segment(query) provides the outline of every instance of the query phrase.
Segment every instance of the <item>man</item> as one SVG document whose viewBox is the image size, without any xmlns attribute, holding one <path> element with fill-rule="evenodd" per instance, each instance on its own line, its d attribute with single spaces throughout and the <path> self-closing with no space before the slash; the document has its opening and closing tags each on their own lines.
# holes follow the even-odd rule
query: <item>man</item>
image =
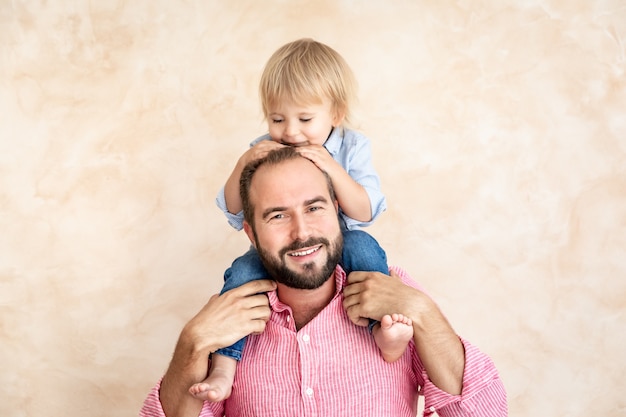
<svg viewBox="0 0 626 417">
<path fill-rule="evenodd" d="M 425 416 L 436 412 L 441 416 L 507 416 L 506 393 L 494 365 L 488 357 L 456 334 L 434 302 L 401 269 L 391 268 L 391 277 L 375 272 L 354 272 L 347 278 L 338 264 L 342 243 L 333 188 L 328 176 L 288 146 L 246 166 L 242 175 L 241 190 L 245 221 L 244 230 L 257 249 L 266 268 L 276 281 L 255 281 L 211 299 L 207 304 L 183 329 L 167 372 L 145 401 L 141 415 L 175 417 L 200 416 L 287 416 L 416 416 L 418 393 L 425 395 Z M 206 378 L 210 353 L 252 332 L 238 366 L 232 393 L 224 402 L 215 403 L 198 401 L 188 393 L 188 387 Z M 394 363 L 385 363 L 367 328 L 367 318 L 378 319 L 396 313 L 407 317 L 412 321 L 414 337 L 403 356 Z"/>
</svg>

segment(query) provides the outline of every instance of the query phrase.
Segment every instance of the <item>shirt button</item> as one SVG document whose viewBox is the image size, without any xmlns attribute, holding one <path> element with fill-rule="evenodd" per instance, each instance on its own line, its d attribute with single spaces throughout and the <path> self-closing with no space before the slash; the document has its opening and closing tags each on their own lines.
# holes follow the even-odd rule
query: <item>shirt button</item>
<svg viewBox="0 0 626 417">
<path fill-rule="evenodd" d="M 429 409 L 431 412 L 435 412 L 436 410 L 437 409 L 433 406 L 429 407 Z"/>
<path fill-rule="evenodd" d="M 313 389 L 309 387 L 305 390 L 306 396 L 307 394 L 310 398 L 313 394 Z"/>
<path fill-rule="evenodd" d="M 310 340 L 310 336 L 308 334 L 304 334 L 302 338 L 304 342 L 308 343 Z"/>
<path fill-rule="evenodd" d="M 290 316 L 287 316 L 286 319 L 287 322 L 290 322 L 291 320 Z"/>
</svg>

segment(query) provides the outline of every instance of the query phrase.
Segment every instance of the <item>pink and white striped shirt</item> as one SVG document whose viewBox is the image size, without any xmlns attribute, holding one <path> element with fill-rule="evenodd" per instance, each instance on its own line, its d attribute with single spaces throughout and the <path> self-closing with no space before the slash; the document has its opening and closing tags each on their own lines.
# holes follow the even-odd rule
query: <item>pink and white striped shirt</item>
<svg viewBox="0 0 626 417">
<path fill-rule="evenodd" d="M 269 294 L 272 315 L 263 334 L 248 337 L 241 361 L 238 365 L 231 397 L 220 403 L 204 402 L 200 417 L 219 416 L 377 416 L 416 417 L 418 395 L 425 395 L 424 415 L 428 416 L 436 411 L 440 417 L 470 416 L 493 417 L 507 416 L 506 392 L 495 367 L 490 358 L 466 341 L 461 339 L 465 349 L 465 364 L 462 395 L 454 396 L 440 390 L 429 380 L 412 341 L 403 356 L 395 363 L 385 363 L 367 327 L 353 325 L 342 306 L 342 291 L 346 282 L 345 272 L 338 267 L 335 274 L 337 292 L 328 306 L 300 330 L 296 331 L 290 308 L 279 300 L 275 292 Z M 165 417 L 159 398 L 159 383 L 147 397 L 140 413 L 141 417 Z M 402 269 L 392 268 L 406 284 L 421 290 Z"/>
</svg>

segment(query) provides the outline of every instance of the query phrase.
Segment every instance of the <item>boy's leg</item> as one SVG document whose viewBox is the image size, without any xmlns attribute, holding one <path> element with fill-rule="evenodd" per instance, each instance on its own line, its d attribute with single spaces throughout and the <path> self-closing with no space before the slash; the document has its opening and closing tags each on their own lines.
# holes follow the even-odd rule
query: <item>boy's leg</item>
<svg viewBox="0 0 626 417">
<path fill-rule="evenodd" d="M 221 401 L 230 395 L 237 363 L 241 358 L 246 338 L 242 338 L 234 344 L 228 347 L 217 350 L 211 357 L 211 366 L 208 377 L 201 383 L 195 384 L 189 389 L 190 393 L 200 399 L 212 401 Z M 255 249 L 251 247 L 248 252 L 235 260 L 229 269 L 225 271 L 224 278 L 225 282 L 220 294 L 253 280 L 267 278 L 267 273 Z"/>
<path fill-rule="evenodd" d="M 221 294 L 227 291 L 238 287 L 253 280 L 260 279 L 265 279 L 268 275 L 261 261 L 255 248 L 251 247 L 246 253 L 233 261 L 231 267 L 226 270 L 224 274 L 224 285 L 220 293 Z M 245 344 L 245 337 L 229 347 L 223 348 L 216 351 L 216 353 L 230 357 L 239 361 Z"/>
<path fill-rule="evenodd" d="M 343 231 L 344 244 L 342 256 L 342 266 L 347 274 L 354 271 L 376 271 L 389 275 L 386 253 L 374 238 L 363 230 Z M 413 335 L 412 321 L 400 314 L 385 315 L 380 323 L 370 319 L 369 327 L 385 361 L 393 362 L 400 358 L 406 349 L 406 347 Z"/>
<path fill-rule="evenodd" d="M 353 271 L 377 271 L 389 275 L 386 253 L 373 236 L 361 230 L 343 231 L 343 240 L 344 240 L 341 265 L 347 274 Z"/>
<path fill-rule="evenodd" d="M 254 247 L 251 247 L 246 253 L 234 260 L 230 268 L 227 269 L 224 274 L 224 283 L 221 294 L 231 289 L 239 287 L 248 282 L 259 279 L 264 279 L 268 278 L 268 274 L 262 263 L 257 251 Z"/>
<path fill-rule="evenodd" d="M 375 341 L 380 350 L 384 360 L 387 362 L 393 362 L 399 359 L 404 353 L 409 342 L 413 336 L 412 320 L 400 314 L 384 315 L 380 322 L 375 322 L 372 332 Z"/>
<path fill-rule="evenodd" d="M 211 355 L 211 361 L 209 375 L 203 382 L 192 385 L 189 391 L 196 398 L 213 402 L 219 402 L 229 397 L 231 393 L 237 364 L 237 360 L 231 357 L 218 354 Z"/>
<path fill-rule="evenodd" d="M 376 271 L 389 275 L 386 254 L 375 238 L 369 234 L 361 230 L 345 230 L 342 232 L 344 241 L 343 248 L 341 265 L 348 276 L 352 271 Z M 370 319 L 369 326 L 370 333 L 378 322 Z"/>
</svg>

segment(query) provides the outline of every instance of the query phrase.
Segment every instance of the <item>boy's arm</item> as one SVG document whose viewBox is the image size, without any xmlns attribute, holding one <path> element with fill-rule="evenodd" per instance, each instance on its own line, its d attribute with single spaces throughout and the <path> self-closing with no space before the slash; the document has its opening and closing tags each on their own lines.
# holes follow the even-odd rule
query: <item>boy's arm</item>
<svg viewBox="0 0 626 417">
<path fill-rule="evenodd" d="M 232 214 L 238 214 L 242 209 L 242 204 L 239 189 L 239 183 L 242 171 L 249 162 L 266 156 L 270 151 L 285 146 L 270 140 L 261 140 L 246 151 L 241 156 L 238 160 L 234 168 L 226 182 L 224 188 L 224 196 L 227 211 Z"/>
<path fill-rule="evenodd" d="M 336 161 L 333 158 L 326 148 L 320 145 L 308 145 L 295 148 L 304 157 L 310 160 L 330 176 L 335 192 L 338 203 L 345 215 L 360 222 L 370 222 L 372 219 L 372 208 L 370 199 L 368 194 L 364 187 L 352 178 L 346 170 Z"/>
<path fill-rule="evenodd" d="M 239 182 L 242 171 L 246 164 L 242 161 L 243 155 L 237 162 L 233 170 L 227 180 L 224 186 L 224 200 L 228 213 L 235 214 L 239 213 L 242 209 L 242 204 L 239 192 Z"/>
</svg>

